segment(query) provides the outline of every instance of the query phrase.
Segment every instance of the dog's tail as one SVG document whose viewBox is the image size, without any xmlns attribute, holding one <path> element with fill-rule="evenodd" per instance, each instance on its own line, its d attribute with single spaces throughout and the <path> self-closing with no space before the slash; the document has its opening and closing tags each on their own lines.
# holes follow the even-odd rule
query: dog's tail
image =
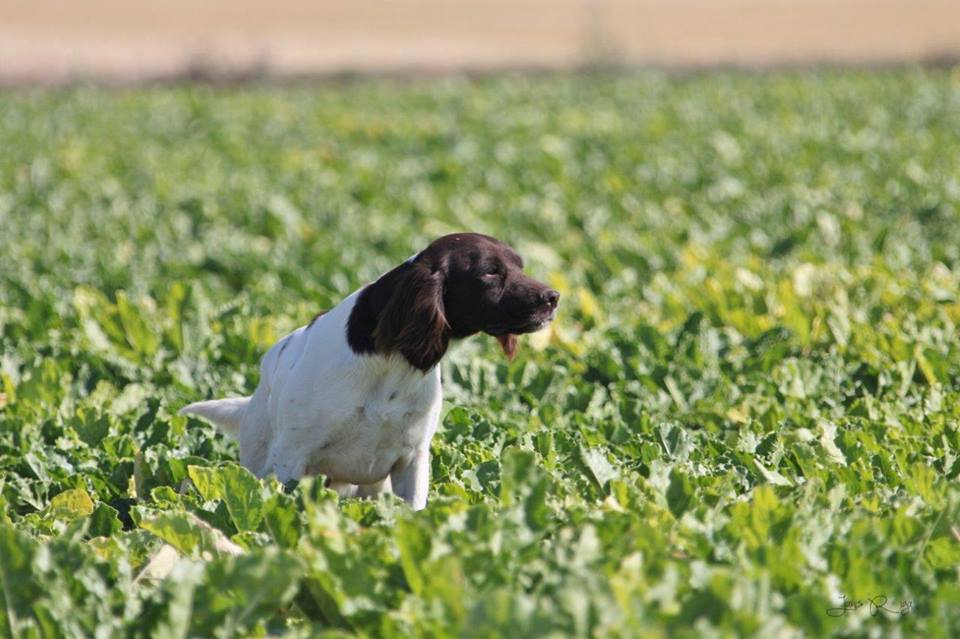
<svg viewBox="0 0 960 639">
<path fill-rule="evenodd" d="M 239 432 L 242 417 L 251 401 L 251 397 L 238 397 L 203 401 L 192 403 L 184 407 L 178 413 L 182 415 L 193 415 L 203 418 L 212 423 L 226 435 L 237 436 Z"/>
</svg>

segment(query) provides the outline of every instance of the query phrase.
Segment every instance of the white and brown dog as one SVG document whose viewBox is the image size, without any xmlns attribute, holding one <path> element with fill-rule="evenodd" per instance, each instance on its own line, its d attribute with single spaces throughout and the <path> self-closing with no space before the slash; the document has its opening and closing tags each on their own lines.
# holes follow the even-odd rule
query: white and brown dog
<svg viewBox="0 0 960 639">
<path fill-rule="evenodd" d="M 515 251 L 492 237 L 462 232 L 441 237 L 418 254 L 347 297 L 342 303 L 278 341 L 261 360 L 259 385 L 252 396 L 197 402 L 184 407 L 180 413 L 203 417 L 240 441 L 240 462 L 259 477 L 273 473 L 282 483 L 312 474 L 324 474 L 341 495 L 371 495 L 390 489 L 418 510 L 426 506 L 429 480 L 429 446 L 438 424 L 442 404 L 440 362 L 451 340 L 482 332 L 495 336 L 509 358 L 516 352 L 516 335 L 539 330 L 554 318 L 560 293 L 522 273 L 523 261 Z"/>
</svg>

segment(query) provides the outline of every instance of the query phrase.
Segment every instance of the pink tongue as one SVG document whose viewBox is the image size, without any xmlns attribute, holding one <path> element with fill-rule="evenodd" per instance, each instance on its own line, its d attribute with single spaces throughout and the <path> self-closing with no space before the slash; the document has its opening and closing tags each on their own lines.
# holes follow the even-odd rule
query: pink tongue
<svg viewBox="0 0 960 639">
<path fill-rule="evenodd" d="M 516 353 L 518 341 L 516 335 L 512 334 L 504 334 L 495 336 L 508 360 L 512 360 Z"/>
</svg>

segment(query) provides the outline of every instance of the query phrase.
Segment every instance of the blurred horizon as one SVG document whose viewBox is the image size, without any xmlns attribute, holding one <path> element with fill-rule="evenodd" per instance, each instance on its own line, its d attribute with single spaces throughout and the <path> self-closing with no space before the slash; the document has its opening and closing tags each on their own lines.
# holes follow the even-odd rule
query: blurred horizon
<svg viewBox="0 0 960 639">
<path fill-rule="evenodd" d="M 673 68 L 747 67 L 758 68 L 830 64 L 864 66 L 903 63 L 951 62 L 960 59 L 960 1 L 948 0 L 533 0 L 474 2 L 423 0 L 312 2 L 305 0 L 210 0 L 201 4 L 178 0 L 155 4 L 92 0 L 71 4 L 45 0 L 23 2 L 0 0 L 0 85 L 55 85 L 80 80 L 121 83 L 188 78 L 226 79 L 321 76 L 341 74 L 563 69 L 597 66 L 649 66 Z"/>
</svg>

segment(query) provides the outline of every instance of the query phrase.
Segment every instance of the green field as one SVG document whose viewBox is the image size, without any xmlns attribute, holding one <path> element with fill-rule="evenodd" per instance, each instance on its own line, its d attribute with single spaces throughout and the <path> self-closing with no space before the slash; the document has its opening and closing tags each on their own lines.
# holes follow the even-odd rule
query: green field
<svg viewBox="0 0 960 639">
<path fill-rule="evenodd" d="M 901 71 L 578 75 L 354 82 L 329 85 L 15 91 L 0 94 L 0 604 L 0 637 L 368 636 L 821 637 L 960 637 L 960 72 Z M 203 422 L 174 415 L 188 400 L 252 392 L 260 356 L 275 340 L 440 236 L 455 229 L 490 233 L 517 247 L 533 273 L 563 293 L 558 319 L 549 331 L 522 339 L 519 357 L 508 364 L 490 337 L 472 337 L 444 360 L 445 414 L 433 447 L 431 503 L 416 515 L 397 499 L 344 501 L 309 479 L 288 493 L 272 479 L 259 482 L 236 465 L 237 446 Z M 181 556 L 166 579 L 146 565 L 166 542 Z M 247 552 L 237 557 L 220 551 L 224 535 Z M 844 611 L 840 596 L 865 605 Z"/>
</svg>

